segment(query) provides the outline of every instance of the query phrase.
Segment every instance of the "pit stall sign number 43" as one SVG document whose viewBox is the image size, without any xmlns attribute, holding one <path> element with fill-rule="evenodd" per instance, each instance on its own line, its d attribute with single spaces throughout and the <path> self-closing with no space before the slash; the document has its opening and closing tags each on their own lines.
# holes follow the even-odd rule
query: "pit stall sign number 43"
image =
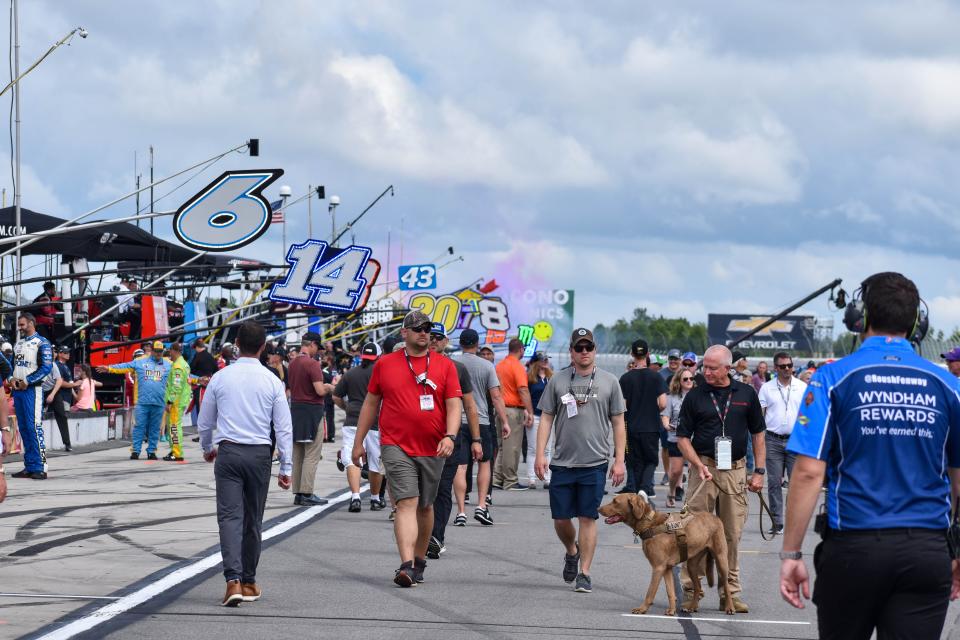
<svg viewBox="0 0 960 640">
<path fill-rule="evenodd" d="M 424 290 L 435 289 L 437 285 L 436 278 L 436 267 L 432 264 L 422 264 L 420 265 L 407 265 L 399 267 L 399 286 L 400 290 Z"/>
</svg>

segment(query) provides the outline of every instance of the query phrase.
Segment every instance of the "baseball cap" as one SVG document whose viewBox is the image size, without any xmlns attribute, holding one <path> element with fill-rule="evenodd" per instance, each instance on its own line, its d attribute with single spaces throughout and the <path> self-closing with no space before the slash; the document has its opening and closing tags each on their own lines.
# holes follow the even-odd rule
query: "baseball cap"
<svg viewBox="0 0 960 640">
<path fill-rule="evenodd" d="M 57 352 L 60 353 L 68 353 L 71 351 L 70 347 L 69 347 L 65 345 L 62 345 L 57 348 Z"/>
<path fill-rule="evenodd" d="M 361 360 L 376 360 L 382 353 L 380 346 L 373 342 L 369 342 L 364 344 L 361 350 Z"/>
<path fill-rule="evenodd" d="M 162 350 L 164 349 L 164 345 L 162 341 L 157 340 L 153 342 L 152 346 L 154 350 Z"/>
<path fill-rule="evenodd" d="M 133 357 L 136 358 L 140 356 L 143 356 L 145 353 L 143 349 L 136 349 L 133 353 Z"/>
<path fill-rule="evenodd" d="M 468 328 L 462 331 L 459 338 L 459 344 L 464 347 L 471 347 L 477 345 L 479 342 L 479 335 L 477 331 Z"/>
<path fill-rule="evenodd" d="M 584 340 L 595 343 L 594 337 L 592 332 L 588 329 L 584 328 L 578 328 L 573 331 L 570 342 L 571 346 L 575 345 L 578 342 Z"/>
<path fill-rule="evenodd" d="M 492 353 L 494 352 L 494 348 L 490 345 L 489 344 L 485 344 L 481 346 L 480 345 L 479 351 L 488 350 Z"/>
<path fill-rule="evenodd" d="M 698 361 L 697 355 L 695 353 L 691 352 L 687 352 L 683 354 L 681 359 L 685 361 L 688 360 L 694 361 L 695 365 Z"/>
<path fill-rule="evenodd" d="M 429 324 L 433 324 L 429 317 L 421 311 L 417 310 L 413 310 L 406 314 L 403 321 L 402 328 L 409 328 L 418 327 Z"/>
<path fill-rule="evenodd" d="M 0 350 L 5 351 L 11 350 L 13 349 L 12 345 L 8 342 L 4 342 L 1 346 L 0 344 Z"/>
<path fill-rule="evenodd" d="M 649 351 L 649 347 L 647 342 L 642 339 L 637 339 L 632 343 L 631 348 L 631 353 L 636 357 L 641 358 L 647 355 Z"/>
<path fill-rule="evenodd" d="M 322 348 L 322 337 L 318 333 L 314 332 L 306 332 L 301 338 L 301 343 L 307 342 L 311 342 L 316 344 Z"/>
<path fill-rule="evenodd" d="M 679 349 L 673 348 L 675 349 L 670 349 L 667 354 L 668 359 L 680 359 L 681 357 L 681 352 Z"/>
<path fill-rule="evenodd" d="M 942 355 L 941 353 L 941 358 L 949 362 L 960 361 L 960 347 L 955 347 Z"/>
<path fill-rule="evenodd" d="M 738 351 L 734 351 L 732 354 L 732 363 L 736 364 L 739 361 L 746 358 L 746 357 L 742 352 Z"/>
<path fill-rule="evenodd" d="M 205 347 L 205 341 L 201 338 L 197 338 L 193 343 L 193 347 L 195 348 L 200 347 Z"/>
<path fill-rule="evenodd" d="M 649 356 L 651 364 L 664 365 L 664 357 L 656 354 L 652 354 Z"/>
<path fill-rule="evenodd" d="M 431 324 L 430 334 L 434 335 L 438 335 L 446 338 L 446 331 L 445 326 L 441 323 L 436 322 Z"/>
</svg>

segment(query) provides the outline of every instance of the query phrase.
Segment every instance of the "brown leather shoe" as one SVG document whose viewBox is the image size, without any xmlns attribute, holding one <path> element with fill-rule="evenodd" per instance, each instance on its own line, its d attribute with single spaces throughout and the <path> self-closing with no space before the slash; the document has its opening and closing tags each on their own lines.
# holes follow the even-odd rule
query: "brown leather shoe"
<svg viewBox="0 0 960 640">
<path fill-rule="evenodd" d="M 241 583 L 242 598 L 244 602 L 252 602 L 258 600 L 261 596 L 261 590 L 256 583 Z"/>
<path fill-rule="evenodd" d="M 732 603 L 735 613 L 748 613 L 749 611 L 748 605 L 741 600 L 738 596 L 731 597 Z M 721 611 L 725 610 L 724 600 L 721 596 L 721 603 L 719 607 Z"/>
<path fill-rule="evenodd" d="M 226 592 L 221 606 L 230 607 L 237 607 L 244 599 L 242 592 L 241 585 L 239 580 L 232 580 L 226 582 Z"/>
</svg>

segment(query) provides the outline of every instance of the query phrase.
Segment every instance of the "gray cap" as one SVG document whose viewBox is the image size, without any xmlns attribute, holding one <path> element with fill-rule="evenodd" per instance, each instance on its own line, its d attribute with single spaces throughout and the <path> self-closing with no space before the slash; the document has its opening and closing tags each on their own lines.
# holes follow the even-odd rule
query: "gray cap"
<svg viewBox="0 0 960 640">
<path fill-rule="evenodd" d="M 672 358 L 681 359 L 681 352 L 679 349 L 673 348 L 675 349 L 670 349 L 667 354 L 667 358 Z"/>
<path fill-rule="evenodd" d="M 402 327 L 405 328 L 419 327 L 425 325 L 432 325 L 431 319 L 421 311 L 417 310 L 413 310 L 406 314 L 403 321 Z"/>
</svg>

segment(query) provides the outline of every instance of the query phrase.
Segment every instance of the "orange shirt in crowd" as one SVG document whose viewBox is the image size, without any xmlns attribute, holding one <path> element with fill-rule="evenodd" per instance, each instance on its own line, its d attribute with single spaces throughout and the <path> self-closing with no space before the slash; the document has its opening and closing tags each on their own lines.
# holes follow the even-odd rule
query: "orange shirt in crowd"
<svg viewBox="0 0 960 640">
<path fill-rule="evenodd" d="M 500 382 L 501 391 L 504 402 L 507 407 L 524 407 L 523 401 L 518 389 L 528 387 L 528 378 L 526 370 L 518 358 L 509 355 L 496 366 L 496 372 Z"/>
</svg>

